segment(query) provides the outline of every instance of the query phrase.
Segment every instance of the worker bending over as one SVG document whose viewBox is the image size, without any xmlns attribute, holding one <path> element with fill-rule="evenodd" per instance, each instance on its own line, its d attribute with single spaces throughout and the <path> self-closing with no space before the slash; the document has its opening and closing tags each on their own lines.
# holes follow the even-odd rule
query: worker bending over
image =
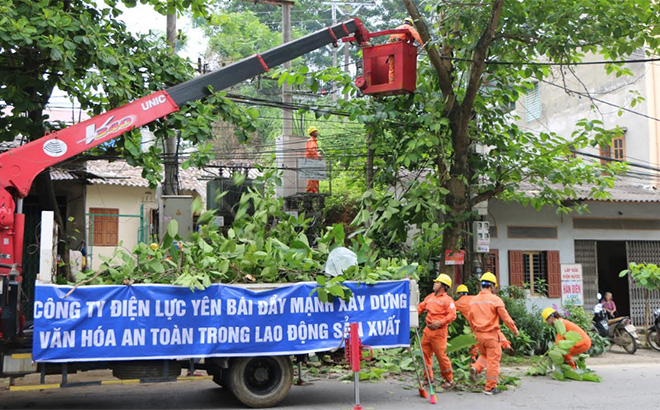
<svg viewBox="0 0 660 410">
<path fill-rule="evenodd" d="M 542 318 L 551 326 L 553 326 L 557 320 L 564 324 L 566 331 L 573 331 L 579 333 L 582 338 L 582 340 L 577 343 L 569 350 L 567 355 L 564 355 L 564 362 L 575 369 L 577 367 L 572 357 L 588 351 L 591 346 L 591 340 L 587 333 L 580 327 L 574 323 L 566 319 L 561 318 L 554 308 L 547 308 L 542 311 Z M 558 342 L 566 338 L 558 333 L 557 332 L 555 344 L 558 344 Z"/>
<path fill-rule="evenodd" d="M 456 319 L 456 309 L 453 299 L 446 293 L 452 287 L 452 278 L 445 274 L 441 274 L 434 280 L 433 289 L 433 293 L 427 296 L 422 303 L 418 304 L 418 315 L 427 312 L 426 319 L 426 326 L 424 330 L 421 344 L 425 365 L 428 371 L 430 379 L 433 380 L 433 355 L 434 353 L 439 363 L 440 370 L 444 381 L 441 386 L 444 390 L 454 386 L 453 377 L 453 372 L 450 360 L 446 354 L 448 333 L 448 325 Z"/>
<path fill-rule="evenodd" d="M 485 394 L 490 395 L 498 394 L 502 391 L 497 388 L 500 369 L 500 362 L 502 350 L 500 336 L 500 318 L 517 337 L 519 333 L 517 327 L 507 311 L 503 301 L 493 293 L 497 284 L 497 278 L 490 272 L 486 272 L 481 277 L 481 290 L 479 294 L 473 297 L 469 304 L 468 320 L 475 333 L 481 357 L 485 358 L 487 364 Z M 473 365 L 470 368 L 470 379 L 476 382 L 476 377 L 483 369 Z"/>
</svg>

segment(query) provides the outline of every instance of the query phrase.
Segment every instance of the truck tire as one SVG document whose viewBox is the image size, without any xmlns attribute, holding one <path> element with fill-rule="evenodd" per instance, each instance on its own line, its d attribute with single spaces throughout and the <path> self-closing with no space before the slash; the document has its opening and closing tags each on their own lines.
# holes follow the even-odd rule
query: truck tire
<svg viewBox="0 0 660 410">
<path fill-rule="evenodd" d="M 279 403 L 286 396 L 292 385 L 293 379 L 293 372 L 291 360 L 288 356 L 263 356 L 259 357 L 248 357 L 233 359 L 228 379 L 230 389 L 236 398 L 248 407 L 257 408 L 271 407 Z"/>
</svg>

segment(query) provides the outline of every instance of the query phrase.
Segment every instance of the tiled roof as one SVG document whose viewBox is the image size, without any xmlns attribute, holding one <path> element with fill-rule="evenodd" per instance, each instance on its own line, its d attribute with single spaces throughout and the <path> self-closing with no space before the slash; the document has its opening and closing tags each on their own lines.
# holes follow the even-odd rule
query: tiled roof
<svg viewBox="0 0 660 410">
<path fill-rule="evenodd" d="M 148 187 L 149 183 L 142 175 L 142 168 L 130 166 L 124 161 L 90 160 L 86 162 L 84 174 L 87 174 L 87 182 L 94 185 L 107 185 L 137 187 Z M 206 185 L 209 180 L 219 177 L 231 178 L 233 168 L 243 168 L 237 165 L 212 163 L 208 168 L 201 169 L 199 168 L 179 169 L 179 180 L 181 189 L 195 192 L 201 196 L 203 201 L 206 202 Z M 50 172 L 52 180 L 65 180 L 82 179 L 75 173 L 63 168 L 51 168 Z M 254 179 L 261 174 L 256 168 L 245 167 L 248 171 L 248 178 Z"/>
</svg>

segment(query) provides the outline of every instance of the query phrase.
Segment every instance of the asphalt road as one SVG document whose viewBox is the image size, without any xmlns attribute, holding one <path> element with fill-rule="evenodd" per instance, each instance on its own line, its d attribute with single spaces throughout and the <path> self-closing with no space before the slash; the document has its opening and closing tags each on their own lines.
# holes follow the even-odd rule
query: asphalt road
<svg viewBox="0 0 660 410">
<path fill-rule="evenodd" d="M 439 405 L 444 409 L 559 409 L 591 409 L 600 407 L 638 409 L 658 408 L 658 389 L 660 378 L 660 364 L 633 363 L 629 364 L 601 364 L 591 366 L 603 379 L 603 383 L 573 382 L 560 382 L 545 378 L 523 378 L 520 387 L 509 390 L 497 396 L 486 396 L 480 393 L 446 392 L 438 395 Z M 244 408 L 231 394 L 215 385 L 212 381 L 205 381 L 128 385 L 112 385 L 81 387 L 36 391 L 0 391 L 0 409 L 168 409 L 172 408 L 221 409 L 240 409 Z M 324 410 L 349 410 L 353 408 L 353 385 L 345 382 L 323 380 L 304 387 L 294 386 L 287 397 L 278 407 L 289 409 Z M 397 381 L 381 381 L 377 383 L 361 383 L 361 398 L 364 409 L 392 410 L 409 409 L 429 409 L 429 400 L 419 397 L 416 389 L 407 384 Z"/>
</svg>

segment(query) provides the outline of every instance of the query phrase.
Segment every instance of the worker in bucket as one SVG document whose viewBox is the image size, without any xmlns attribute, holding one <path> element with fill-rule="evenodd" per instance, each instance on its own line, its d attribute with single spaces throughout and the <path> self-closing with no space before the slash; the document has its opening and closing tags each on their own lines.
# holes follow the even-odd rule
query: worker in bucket
<svg viewBox="0 0 660 410">
<path fill-rule="evenodd" d="M 398 30 L 408 30 L 409 35 L 404 33 L 400 34 L 393 34 L 388 38 L 388 43 L 392 43 L 402 41 L 406 41 L 410 38 L 417 42 L 421 45 L 424 43 L 416 29 L 414 27 L 413 19 L 409 17 L 405 18 L 403 24 L 395 28 Z M 389 83 L 395 82 L 396 75 L 395 74 L 395 59 L 393 55 L 390 55 L 386 61 L 389 65 Z"/>
<path fill-rule="evenodd" d="M 573 359 L 574 356 L 584 353 L 591 347 L 591 339 L 585 331 L 581 327 L 566 319 L 560 317 L 559 313 L 557 313 L 555 309 L 549 307 L 543 310 L 541 314 L 544 321 L 545 321 L 551 326 L 555 326 L 555 321 L 559 321 L 563 323 L 567 332 L 572 331 L 576 332 L 583 338 L 569 350 L 567 355 L 564 355 L 564 362 L 575 369 L 576 365 Z M 566 338 L 558 332 L 556 336 L 555 344 Z"/>
<path fill-rule="evenodd" d="M 307 133 L 310 136 L 306 143 L 305 158 L 314 159 L 322 159 L 322 155 L 320 153 L 318 149 L 317 138 L 319 134 L 318 129 L 312 126 L 308 128 Z M 306 190 L 307 193 L 319 193 L 319 180 L 308 180 Z"/>
<path fill-rule="evenodd" d="M 427 313 L 426 318 L 426 326 L 424 330 L 421 343 L 424 360 L 430 379 L 433 380 L 433 355 L 435 355 L 439 363 L 440 371 L 444 381 L 441 386 L 444 390 L 454 386 L 452 365 L 446 353 L 447 348 L 448 328 L 449 324 L 456 319 L 456 309 L 453 299 L 447 294 L 452 285 L 452 280 L 449 275 L 442 273 L 434 281 L 433 288 L 433 292 L 425 298 L 423 302 L 418 305 L 418 314 Z"/>
<path fill-rule="evenodd" d="M 502 392 L 497 388 L 500 369 L 500 362 L 502 351 L 500 336 L 500 318 L 517 338 L 519 333 L 515 323 L 507 311 L 501 298 L 494 294 L 497 283 L 497 277 L 489 271 L 480 276 L 481 290 L 479 294 L 473 297 L 469 304 L 468 320 L 475 334 L 479 347 L 480 356 L 484 358 L 487 364 L 486 373 L 486 383 L 484 393 L 488 395 L 494 395 Z M 476 363 L 470 366 L 470 380 L 475 382 L 478 374 L 484 369 Z"/>
<path fill-rule="evenodd" d="M 462 314 L 465 319 L 468 320 L 469 308 L 469 302 L 475 297 L 472 295 L 468 295 L 469 291 L 466 285 L 462 284 L 457 287 L 456 292 L 457 299 L 456 299 L 455 304 L 457 311 Z M 477 368 L 479 373 L 486 367 L 486 360 L 482 357 L 477 358 L 479 350 L 477 343 L 469 350 L 473 360 L 476 361 L 475 367 Z M 509 356 L 513 356 L 515 353 L 512 347 L 511 342 L 507 340 L 504 334 L 500 330 L 500 340 L 502 351 L 506 352 Z"/>
</svg>

